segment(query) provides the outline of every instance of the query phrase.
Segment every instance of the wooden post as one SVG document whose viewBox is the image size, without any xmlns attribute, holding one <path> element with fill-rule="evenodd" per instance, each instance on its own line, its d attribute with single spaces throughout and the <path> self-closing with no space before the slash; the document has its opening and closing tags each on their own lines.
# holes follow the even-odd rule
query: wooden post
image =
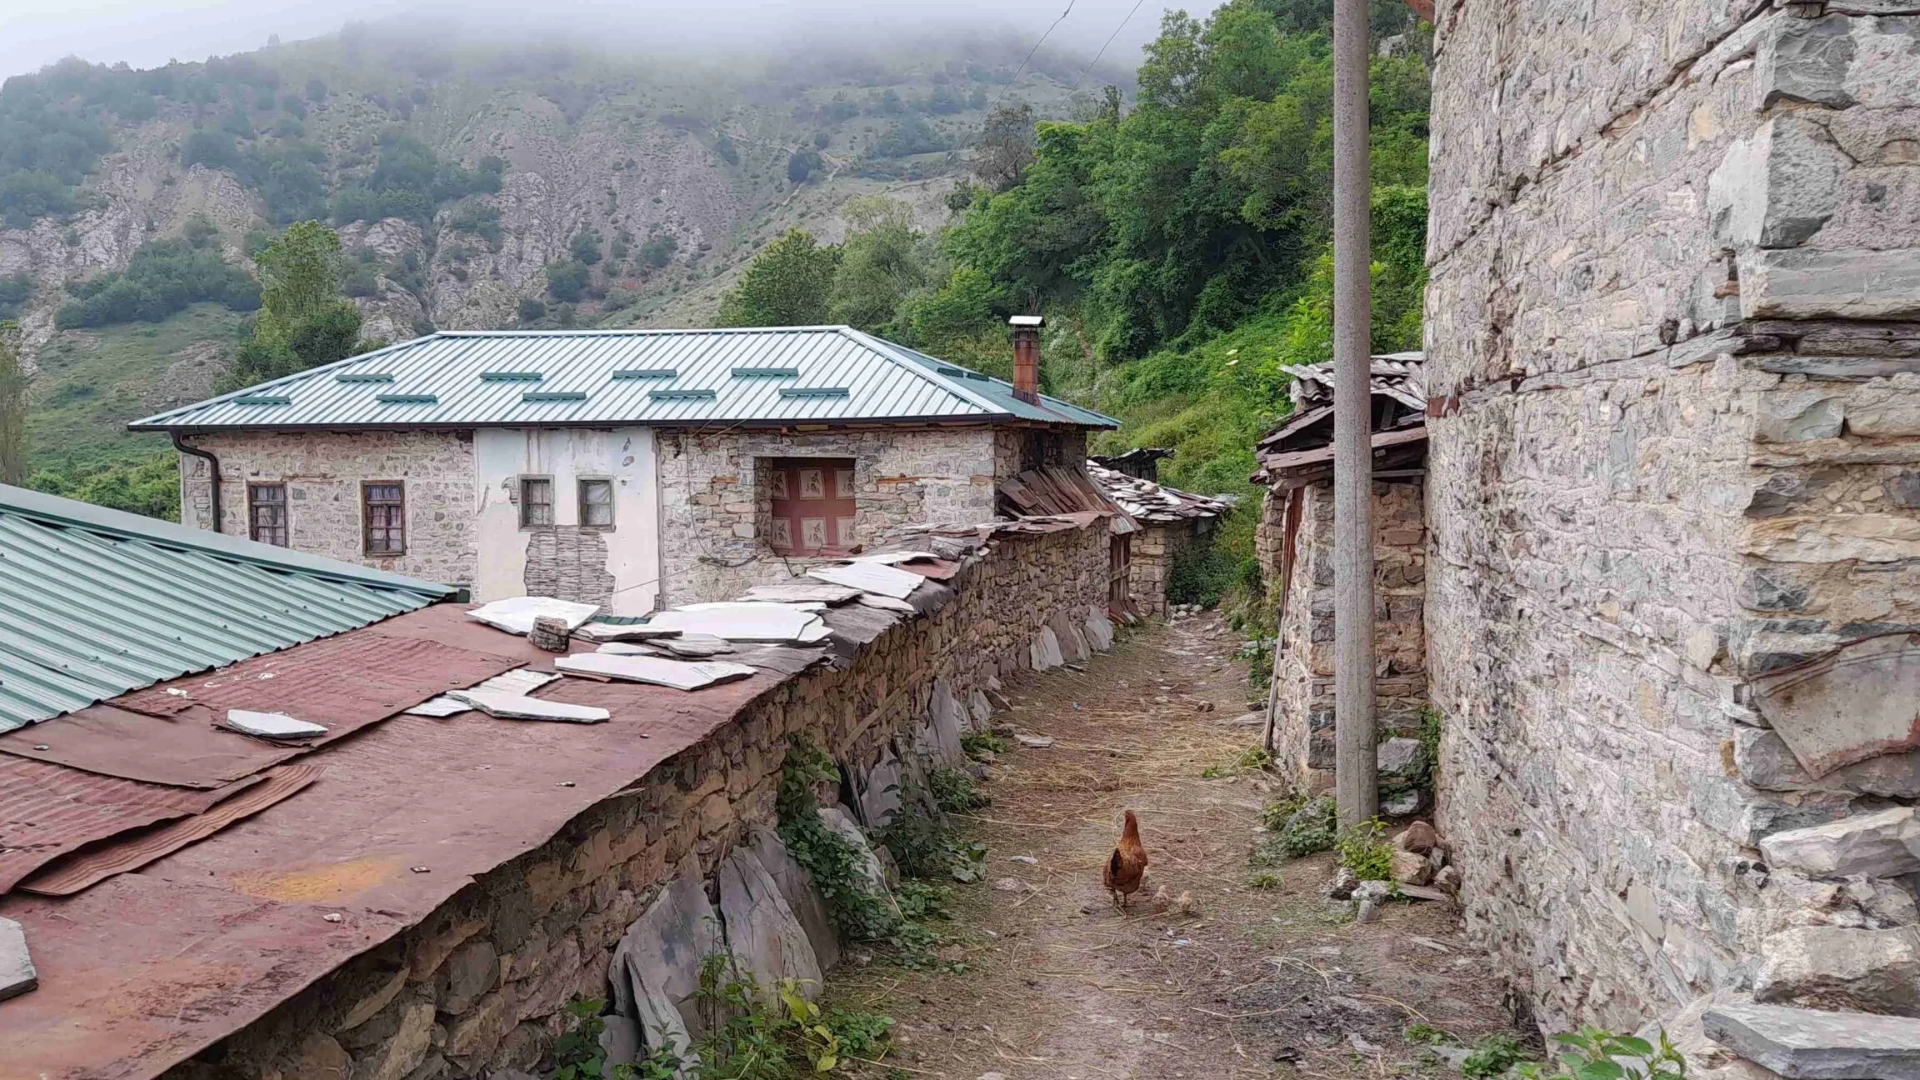
<svg viewBox="0 0 1920 1080">
<path fill-rule="evenodd" d="M 1373 666 L 1374 583 L 1371 514 L 1370 251 L 1368 70 L 1371 50 L 1367 0 L 1334 0 L 1334 324 L 1335 650 L 1336 796 L 1340 823 L 1345 827 L 1375 817 L 1378 808 Z"/>
</svg>

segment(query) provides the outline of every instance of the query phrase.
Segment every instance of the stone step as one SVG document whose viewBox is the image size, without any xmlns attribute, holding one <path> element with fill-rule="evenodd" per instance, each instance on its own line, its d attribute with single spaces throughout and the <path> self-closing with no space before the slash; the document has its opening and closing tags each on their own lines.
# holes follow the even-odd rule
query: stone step
<svg viewBox="0 0 1920 1080">
<path fill-rule="evenodd" d="M 1705 1035 L 1749 1060 L 1794 1080 L 1920 1080 L 1920 1020 L 1847 1012 L 1833 1012 L 1777 1005 L 1728 1003 L 1709 1008 L 1704 1017 Z"/>
</svg>

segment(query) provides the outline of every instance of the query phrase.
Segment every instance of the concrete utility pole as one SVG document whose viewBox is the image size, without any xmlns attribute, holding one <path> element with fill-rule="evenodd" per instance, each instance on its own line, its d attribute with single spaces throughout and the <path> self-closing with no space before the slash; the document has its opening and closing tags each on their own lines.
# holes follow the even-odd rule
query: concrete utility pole
<svg viewBox="0 0 1920 1080">
<path fill-rule="evenodd" d="M 1374 697 L 1374 564 L 1371 517 L 1369 74 L 1370 36 L 1367 0 L 1334 0 L 1334 319 L 1335 431 L 1334 441 L 1336 794 L 1339 820 L 1344 827 L 1375 817 L 1378 805 Z"/>
</svg>

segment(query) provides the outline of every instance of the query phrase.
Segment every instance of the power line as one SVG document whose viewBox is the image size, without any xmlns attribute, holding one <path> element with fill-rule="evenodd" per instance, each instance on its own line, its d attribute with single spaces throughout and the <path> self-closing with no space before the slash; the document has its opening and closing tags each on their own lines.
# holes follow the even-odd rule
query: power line
<svg viewBox="0 0 1920 1080">
<path fill-rule="evenodd" d="M 1071 12 L 1077 0 L 1070 0 L 1063 13 L 1049 27 L 1031 49 L 1010 80 L 995 99 L 993 105 L 997 107 L 1001 99 L 1009 92 L 1034 56 L 1038 49 L 1058 26 Z"/>
<path fill-rule="evenodd" d="M 1143 4 L 1145 0 L 1136 0 L 1136 3 L 1097 52 L 1070 88 L 1070 92 L 1078 87 L 1131 19 Z"/>
</svg>

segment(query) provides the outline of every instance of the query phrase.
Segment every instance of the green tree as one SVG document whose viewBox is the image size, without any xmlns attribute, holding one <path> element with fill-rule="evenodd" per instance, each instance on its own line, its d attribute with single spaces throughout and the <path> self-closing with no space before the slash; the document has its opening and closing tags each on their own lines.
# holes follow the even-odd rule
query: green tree
<svg viewBox="0 0 1920 1080">
<path fill-rule="evenodd" d="M 26 402 L 27 379 L 20 356 L 21 335 L 17 322 L 0 320 L 0 483 L 19 485 L 25 481 L 27 473 Z"/>
<path fill-rule="evenodd" d="M 842 210 L 849 223 L 849 233 L 842 246 L 830 296 L 829 319 L 891 338 L 905 337 L 900 319 L 907 298 L 929 288 L 934 280 L 934 255 L 924 236 L 912 228 L 909 208 L 899 201 L 878 197 L 850 200 Z"/>
<path fill-rule="evenodd" d="M 369 344 L 359 338 L 362 320 L 358 307 L 341 296 L 341 249 L 338 234 L 315 220 L 292 224 L 255 257 L 261 280 L 261 308 L 254 321 L 251 337 L 243 346 L 223 386 L 231 390 L 278 378 L 349 357 Z"/>
<path fill-rule="evenodd" d="M 794 228 L 759 253 L 747 267 L 736 285 L 723 296 L 718 317 L 719 324 L 727 327 L 818 325 L 828 320 L 840 249 L 818 245 L 810 233 Z"/>
</svg>

